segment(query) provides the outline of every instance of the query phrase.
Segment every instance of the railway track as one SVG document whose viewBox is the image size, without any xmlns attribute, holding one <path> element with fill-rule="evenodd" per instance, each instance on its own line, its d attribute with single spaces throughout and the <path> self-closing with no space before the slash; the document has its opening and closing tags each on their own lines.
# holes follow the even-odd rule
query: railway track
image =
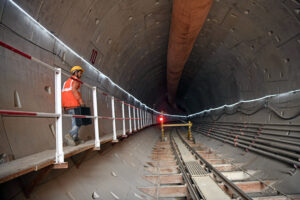
<svg viewBox="0 0 300 200">
<path fill-rule="evenodd" d="M 242 168 L 243 163 L 234 163 L 232 159 L 224 159 L 210 149 L 200 144 L 196 144 L 192 141 L 187 140 L 186 133 L 177 128 L 173 128 L 166 133 L 167 137 L 167 141 L 158 141 L 153 148 L 151 156 L 152 161 L 147 163 L 146 172 L 151 173 L 143 177 L 154 185 L 147 187 L 140 187 L 139 189 L 150 196 L 154 199 L 215 199 L 219 200 L 234 199 L 276 200 L 293 199 L 300 199 L 300 196 L 289 196 L 280 192 L 271 185 L 276 184 L 276 180 L 263 180 L 255 176 L 260 171 L 254 170 L 246 170 Z"/>
</svg>

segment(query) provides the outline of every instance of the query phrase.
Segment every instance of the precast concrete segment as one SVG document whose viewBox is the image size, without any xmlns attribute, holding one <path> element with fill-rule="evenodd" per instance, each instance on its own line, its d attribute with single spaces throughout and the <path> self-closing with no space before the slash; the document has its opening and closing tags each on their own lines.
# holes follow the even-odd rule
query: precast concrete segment
<svg viewBox="0 0 300 200">
<path fill-rule="evenodd" d="M 182 159 L 184 162 L 189 173 L 195 184 L 195 185 L 204 200 L 205 199 L 216 200 L 223 199 L 225 200 L 230 199 L 227 195 L 219 186 L 209 175 L 202 167 L 199 162 L 200 161 L 197 161 L 193 155 L 188 149 L 177 135 L 175 137 L 174 135 L 174 140 L 180 152 Z"/>
<path fill-rule="evenodd" d="M 259 181 L 249 181 L 245 182 L 235 182 L 236 185 L 245 192 L 248 193 L 253 193 L 264 192 L 267 187 L 267 186 Z M 220 186 L 224 191 L 226 191 L 231 197 L 232 195 L 232 191 L 227 189 L 222 183 Z M 269 185 L 272 185 L 276 182 L 271 180 L 269 181 L 265 181 L 263 182 Z"/>
<path fill-rule="evenodd" d="M 253 169 L 247 167 L 248 163 L 239 163 L 235 162 L 231 159 L 220 159 L 225 155 L 215 153 L 212 147 L 208 147 L 201 145 L 207 143 L 207 139 L 206 141 L 201 140 L 202 144 L 196 144 L 200 146 L 195 146 L 194 149 L 208 149 L 208 151 L 200 153 L 201 156 L 207 154 L 213 154 L 218 155 L 218 159 L 208 159 L 206 160 L 215 167 L 219 171 L 229 180 L 235 183 L 237 187 L 238 187 L 246 193 L 248 193 L 252 197 L 256 197 L 261 196 L 255 199 L 290 199 L 287 194 L 296 194 L 291 192 L 287 193 L 280 192 L 278 189 L 278 182 L 276 177 L 266 179 L 258 177 L 263 173 L 265 173 L 265 167 L 261 170 Z M 219 177 L 214 174 L 209 175 L 217 182 L 222 184 L 220 185 L 223 189 L 230 197 L 234 197 L 234 192 L 229 188 L 224 186 L 220 177 Z M 211 161 L 215 161 L 218 160 L 219 163 L 211 163 Z M 292 196 L 294 197 L 291 199 L 299 199 L 299 197 Z M 280 169 L 280 173 L 282 173 L 282 166 Z M 272 186 L 276 182 L 276 187 Z M 280 195 L 278 196 L 269 196 L 271 195 Z M 223 149 L 221 152 L 227 151 Z M 187 143 L 191 143 L 188 140 Z M 224 163 L 220 163 L 221 160 Z"/>
<path fill-rule="evenodd" d="M 194 182 L 195 180 L 196 186 L 202 195 L 203 199 L 212 200 L 221 200 L 219 199 L 226 200 L 230 200 L 229 196 L 227 196 L 217 184 L 208 176 L 205 176 L 201 177 L 193 177 Z"/>
<path fill-rule="evenodd" d="M 208 149 L 199 145 L 199 146 L 196 144 L 193 145 L 193 148 L 191 148 L 191 141 L 186 139 L 185 140 L 181 133 L 180 133 L 176 136 L 180 136 L 182 143 L 183 143 L 187 146 L 185 147 L 189 147 L 189 150 L 199 159 L 201 163 L 205 164 L 208 169 L 213 172 L 211 175 L 212 177 L 210 178 L 218 176 L 226 185 L 226 188 L 231 192 L 230 194 L 231 198 L 233 193 L 234 193 L 241 197 L 243 199 L 251 199 L 251 197 L 249 196 L 231 181 L 221 173 L 208 162 L 198 153 L 193 149 L 201 147 L 199 148 Z M 208 154 L 212 154 L 211 150 L 209 148 Z M 206 188 L 205 187 L 206 185 L 205 184 L 203 189 L 205 191 L 208 189 Z M 209 190 L 207 195 L 210 196 L 211 194 Z M 200 190 L 199 186 L 198 189 Z M 201 193 L 202 195 L 204 194 L 202 193 Z M 194 182 L 196 181 L 195 179 Z"/>
<path fill-rule="evenodd" d="M 249 179 L 259 172 L 260 171 L 254 170 L 247 170 L 246 172 L 242 171 L 234 171 L 226 172 L 222 172 L 222 174 L 230 180 L 233 181 L 244 181 Z"/>
<path fill-rule="evenodd" d="M 168 47 L 167 64 L 167 80 L 168 98 L 170 103 L 174 104 L 177 89 L 181 76 L 184 66 L 188 58 L 193 47 L 195 41 L 204 23 L 209 11 L 213 1 L 211 0 L 188 0 L 190 1 L 182 0 L 174 0 L 173 5 L 172 18 L 170 31 Z"/>
<path fill-rule="evenodd" d="M 171 174 L 178 174 L 179 172 L 178 168 L 177 166 L 163 167 L 157 166 L 159 167 L 150 167 L 146 168 L 146 172 L 147 171 L 153 174 L 157 175 L 164 174 L 164 175 Z"/>
<path fill-rule="evenodd" d="M 183 179 L 181 174 L 172 174 L 170 175 L 148 175 L 144 176 L 144 178 L 154 184 L 155 184 L 158 182 L 158 178 L 161 185 L 162 184 L 183 184 Z"/>
<path fill-rule="evenodd" d="M 173 198 L 182 197 L 186 197 L 188 193 L 187 187 L 184 185 L 174 186 L 160 186 L 159 188 L 155 187 L 140 187 L 139 189 L 145 193 L 157 199 L 162 198 Z"/>
<path fill-rule="evenodd" d="M 183 185 L 184 181 L 176 162 L 173 152 L 170 147 L 171 145 L 169 141 L 158 141 L 154 146 L 151 154 L 152 162 L 147 162 L 148 166 L 144 169 L 148 172 L 152 173 L 152 175 L 145 175 L 143 178 L 155 185 L 148 187 L 138 187 L 141 191 L 157 199 L 167 197 L 177 198 L 178 197 L 186 197 L 188 192 L 187 190 L 187 186 Z M 168 160 L 172 157 L 172 161 Z"/>
<path fill-rule="evenodd" d="M 182 159 L 185 163 L 188 162 L 192 161 L 196 161 L 195 157 L 191 154 L 191 153 L 185 146 L 178 137 L 174 137 L 174 139 L 180 152 Z"/>
</svg>

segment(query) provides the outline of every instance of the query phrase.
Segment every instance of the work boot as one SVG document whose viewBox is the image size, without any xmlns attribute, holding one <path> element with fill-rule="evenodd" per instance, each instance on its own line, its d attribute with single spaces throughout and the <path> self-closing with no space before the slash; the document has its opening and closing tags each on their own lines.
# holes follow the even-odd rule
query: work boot
<svg viewBox="0 0 300 200">
<path fill-rule="evenodd" d="M 68 133 L 69 134 L 67 134 L 63 137 L 66 139 L 68 147 L 69 146 L 76 146 L 76 144 L 72 136 Z"/>
<path fill-rule="evenodd" d="M 85 143 L 85 141 L 80 139 L 78 138 L 80 137 L 76 137 L 74 140 L 76 144 L 81 144 Z"/>
</svg>

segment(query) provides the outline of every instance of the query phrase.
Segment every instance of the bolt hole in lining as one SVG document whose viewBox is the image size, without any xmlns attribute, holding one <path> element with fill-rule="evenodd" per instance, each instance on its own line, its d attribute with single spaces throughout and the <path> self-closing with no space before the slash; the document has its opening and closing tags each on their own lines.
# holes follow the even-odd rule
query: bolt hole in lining
<svg viewBox="0 0 300 200">
<path fill-rule="evenodd" d="M 45 86 L 44 89 L 48 94 L 49 94 L 53 93 L 51 91 L 51 87 L 49 86 Z"/>
</svg>

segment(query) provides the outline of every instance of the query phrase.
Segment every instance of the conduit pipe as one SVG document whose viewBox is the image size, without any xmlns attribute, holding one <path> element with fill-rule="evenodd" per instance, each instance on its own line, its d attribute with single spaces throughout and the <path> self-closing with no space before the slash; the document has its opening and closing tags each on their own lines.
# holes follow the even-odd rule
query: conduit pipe
<svg viewBox="0 0 300 200">
<path fill-rule="evenodd" d="M 201 131 L 195 131 L 197 132 L 207 136 L 210 137 L 217 139 L 224 142 L 232 144 L 232 145 L 247 149 L 248 150 L 261 154 L 267 156 L 271 157 L 284 162 L 287 163 L 292 164 L 295 168 L 300 167 L 300 162 L 298 161 L 293 160 L 282 156 L 281 155 L 277 155 L 276 152 L 272 151 L 268 152 L 254 147 L 245 145 L 238 143 L 235 142 L 230 140 L 230 137 L 228 140 L 228 137 L 215 135 L 207 134 L 206 134 Z"/>
<path fill-rule="evenodd" d="M 225 131 L 227 130 L 222 130 L 222 131 L 217 129 L 211 130 L 213 129 L 202 128 L 202 131 L 208 131 L 208 133 L 215 133 L 225 135 L 230 137 L 237 141 L 238 140 L 251 141 L 252 143 L 250 144 L 254 146 L 260 144 L 253 144 L 255 143 L 259 143 L 266 144 L 263 146 L 277 147 L 278 151 L 282 151 L 279 149 L 283 149 L 288 150 L 294 152 L 300 152 L 299 143 L 290 145 L 286 144 L 282 144 L 286 142 L 284 139 L 280 140 L 281 143 L 277 142 L 272 142 L 267 139 L 261 138 L 262 137 L 258 135 L 254 136 L 249 136 L 249 135 L 244 133 L 242 134 L 237 134 L 230 132 Z M 300 158 L 300 156 L 298 153 L 296 157 L 295 155 L 295 158 Z"/>
<path fill-rule="evenodd" d="M 249 124 L 237 123 L 219 122 L 215 123 L 208 122 L 204 122 L 200 124 L 207 124 L 221 126 L 233 127 L 240 128 L 246 128 L 261 129 L 275 131 L 296 131 L 300 132 L 300 126 L 295 124 L 261 124 L 253 123 Z M 276 128 L 276 126 L 281 126 L 281 128 Z M 275 127 L 272 127 L 273 126 Z M 291 128 L 292 127 L 294 128 Z"/>
<path fill-rule="evenodd" d="M 271 139 L 267 138 L 263 138 L 260 136 L 256 135 L 256 136 L 244 133 L 242 134 L 244 135 L 231 132 L 224 130 L 222 132 L 218 130 L 214 130 L 213 132 L 223 134 L 223 133 L 233 138 L 239 137 L 237 138 L 242 139 L 243 139 L 247 141 L 253 141 L 257 143 L 260 143 L 275 147 L 292 151 L 300 152 L 300 150 L 299 143 L 295 144 L 294 143 L 290 145 L 286 144 L 282 144 L 285 143 L 286 143 L 286 141 L 280 140 L 276 140 L 278 142 L 274 142 L 270 141 Z M 208 131 L 209 131 L 209 129 L 203 129 L 201 130 Z M 257 137 L 257 138 L 254 137 L 258 136 Z M 276 139 L 273 139 L 274 140 Z"/>
<path fill-rule="evenodd" d="M 282 131 L 282 132 L 286 131 L 295 132 L 299 132 L 300 134 L 300 130 L 292 129 L 276 129 L 264 127 L 249 127 L 249 126 L 245 128 L 246 127 L 241 126 L 239 127 L 233 128 L 230 126 L 224 127 L 226 126 L 221 126 L 217 124 L 210 124 L 210 126 L 212 126 L 216 127 L 216 126 L 220 128 L 225 129 L 232 131 L 239 131 L 252 133 L 257 134 L 259 131 L 260 135 L 269 135 L 276 137 L 282 137 L 284 138 L 295 139 L 299 140 L 300 138 L 300 136 L 290 135 L 285 135 L 273 132 L 276 131 Z M 246 128 L 249 129 L 256 129 L 256 131 L 252 130 L 246 130 Z M 274 131 L 272 132 L 266 132 L 266 130 L 267 130 Z M 294 143 L 297 145 L 300 143 Z M 207 126 L 207 124 L 206 124 L 203 126 Z M 202 126 L 204 125 L 203 124 L 201 125 Z M 264 136 L 266 137 L 268 136 Z M 290 140 L 289 142 L 291 142 Z"/>
<path fill-rule="evenodd" d="M 169 39 L 168 47 L 167 64 L 167 79 L 168 99 L 171 104 L 175 107 L 175 99 L 176 93 L 183 69 L 186 62 L 190 54 L 193 47 L 195 41 L 204 23 L 209 11 L 212 4 L 213 0 L 173 0 L 173 5 L 172 18 Z"/>
<path fill-rule="evenodd" d="M 275 152 L 275 153 L 298 159 L 300 158 L 300 154 L 293 153 L 285 150 L 281 150 L 276 148 L 269 147 L 265 145 L 258 144 L 246 141 L 250 139 L 245 139 L 245 137 L 241 136 L 236 136 L 224 133 L 223 133 L 220 131 L 213 131 L 210 133 L 214 133 L 214 135 L 217 135 L 221 137 L 226 137 L 226 139 L 232 140 L 235 144 L 240 143 L 248 145 L 258 147 L 256 148 L 264 149 L 268 151 Z M 254 138 L 251 140 L 256 142 Z M 296 149 L 295 150 L 296 152 Z"/>
</svg>

